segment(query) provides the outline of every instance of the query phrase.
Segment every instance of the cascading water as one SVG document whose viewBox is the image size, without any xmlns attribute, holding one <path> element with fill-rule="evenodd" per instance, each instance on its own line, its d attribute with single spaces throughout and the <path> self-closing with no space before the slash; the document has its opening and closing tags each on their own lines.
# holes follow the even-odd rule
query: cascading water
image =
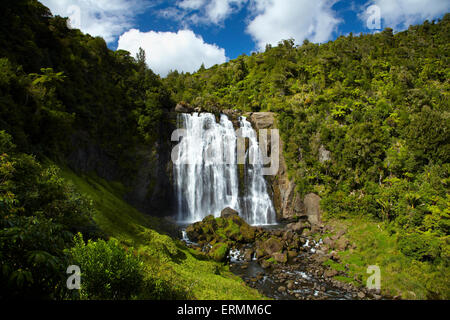
<svg viewBox="0 0 450 320">
<path fill-rule="evenodd" d="M 252 127 L 251 123 L 247 121 L 245 117 L 241 117 L 240 120 L 241 132 L 242 136 L 249 139 L 249 143 L 244 170 L 244 182 L 245 190 L 243 198 L 241 202 L 244 219 L 252 224 L 260 225 L 275 224 L 275 212 L 272 201 L 267 191 L 267 184 L 262 173 L 263 165 L 263 158 L 259 146 L 256 133 Z"/>
<path fill-rule="evenodd" d="M 241 134 L 249 139 L 248 155 L 253 157 L 253 162 L 247 159 L 244 165 L 244 182 L 245 190 L 239 194 L 239 185 L 237 157 L 237 136 L 232 123 L 225 115 L 221 115 L 219 123 L 217 123 L 214 115 L 208 113 L 180 114 L 178 120 L 178 127 L 186 130 L 177 148 L 177 158 L 179 162 L 174 163 L 174 180 L 178 203 L 178 221 L 190 223 L 198 221 L 211 214 L 217 217 L 224 208 L 229 207 L 237 210 L 246 221 L 253 225 L 265 225 L 275 223 L 275 211 L 267 189 L 266 182 L 262 174 L 263 163 L 255 132 L 248 121 L 243 116 L 240 120 Z"/>
</svg>

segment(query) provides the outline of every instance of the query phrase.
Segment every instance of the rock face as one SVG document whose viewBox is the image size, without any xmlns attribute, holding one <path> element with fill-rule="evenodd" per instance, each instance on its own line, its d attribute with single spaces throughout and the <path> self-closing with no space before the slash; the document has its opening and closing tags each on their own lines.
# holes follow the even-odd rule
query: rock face
<svg viewBox="0 0 450 320">
<path fill-rule="evenodd" d="M 100 177 L 109 181 L 120 181 L 130 191 L 124 197 L 129 203 L 145 213 L 162 216 L 173 213 L 173 195 L 171 178 L 172 174 L 170 156 L 171 145 L 170 136 L 173 129 L 169 126 L 160 127 L 159 140 L 154 145 L 142 145 L 133 152 L 118 155 L 98 143 L 86 132 L 75 132 L 71 138 L 73 150 L 68 156 L 67 160 L 69 165 L 75 172 L 84 173 L 94 172 Z M 127 162 L 136 164 L 134 168 L 124 168 L 120 165 Z"/>
<path fill-rule="evenodd" d="M 290 230 L 299 234 L 302 234 L 304 230 L 305 229 L 310 228 L 310 225 L 307 221 L 306 223 L 301 221 L 298 221 L 300 222 L 288 224 L 287 226 L 288 230 Z"/>
<path fill-rule="evenodd" d="M 311 194 L 307 195 L 304 199 L 295 191 L 296 187 L 295 183 L 288 178 L 286 163 L 282 152 L 284 143 L 280 140 L 279 165 L 279 169 L 277 175 L 273 177 L 267 177 L 272 189 L 274 205 L 277 213 L 278 220 L 292 220 L 296 218 L 306 217 L 313 226 L 321 222 L 320 215 L 320 199 L 317 195 Z M 257 130 L 264 129 L 276 129 L 277 125 L 274 113 L 268 112 L 256 112 L 249 115 L 250 121 Z M 322 161 L 330 160 L 331 156 L 328 151 L 322 148 Z"/>
<path fill-rule="evenodd" d="M 180 113 L 190 113 L 195 111 L 193 107 L 192 107 L 186 103 L 182 102 L 181 102 L 177 104 L 175 108 L 175 112 Z"/>
<path fill-rule="evenodd" d="M 308 218 L 308 221 L 313 225 L 317 225 L 321 223 L 321 217 L 320 202 L 321 198 L 317 195 L 313 193 L 312 193 L 305 195 L 304 202 L 305 208 L 305 212 Z"/>
<path fill-rule="evenodd" d="M 331 152 L 325 149 L 326 148 L 322 145 L 321 144 L 318 151 L 319 153 L 319 160 L 321 163 L 332 160 L 331 159 Z"/>
<path fill-rule="evenodd" d="M 252 113 L 249 119 L 250 122 L 254 125 L 255 129 L 259 130 L 262 129 L 268 129 L 273 128 L 275 122 L 275 118 L 274 113 L 268 112 L 254 112 L 256 113 Z"/>
</svg>

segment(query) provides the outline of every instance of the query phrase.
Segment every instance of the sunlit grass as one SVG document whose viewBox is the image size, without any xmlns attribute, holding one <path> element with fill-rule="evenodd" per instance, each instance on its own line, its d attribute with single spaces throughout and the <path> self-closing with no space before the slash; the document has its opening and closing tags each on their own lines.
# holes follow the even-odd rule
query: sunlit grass
<svg viewBox="0 0 450 320">
<path fill-rule="evenodd" d="M 336 228 L 347 227 L 348 231 L 345 236 L 357 247 L 340 253 L 341 263 L 336 263 L 330 260 L 323 263 L 337 270 L 343 270 L 342 266 L 348 265 L 349 271 L 349 279 L 356 277 L 360 280 L 360 285 L 365 286 L 367 279 L 371 274 L 366 273 L 369 265 L 379 265 L 381 272 L 381 287 L 382 293 L 394 296 L 401 295 L 403 299 L 433 299 L 440 298 L 448 299 L 450 295 L 450 271 L 447 265 L 433 265 L 428 262 L 421 262 L 408 257 L 400 252 L 397 245 L 397 235 L 388 233 L 386 224 L 362 218 L 354 218 L 346 220 L 331 220 L 326 222 Z M 346 282 L 358 283 L 348 279 Z"/>
</svg>

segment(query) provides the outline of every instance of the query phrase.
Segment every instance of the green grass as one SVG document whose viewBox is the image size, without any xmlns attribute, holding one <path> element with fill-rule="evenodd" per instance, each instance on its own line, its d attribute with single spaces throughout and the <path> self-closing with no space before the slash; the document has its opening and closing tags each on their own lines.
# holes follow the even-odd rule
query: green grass
<svg viewBox="0 0 450 320">
<path fill-rule="evenodd" d="M 182 242 L 165 235 L 164 231 L 171 227 L 162 219 L 148 216 L 143 214 L 122 200 L 124 194 L 126 190 L 121 184 L 108 182 L 92 174 L 79 176 L 69 169 L 63 167 L 60 174 L 67 180 L 72 181 L 79 191 L 91 198 L 96 209 L 94 220 L 106 235 L 117 239 L 126 246 L 135 248 L 144 260 L 145 264 L 146 277 L 157 279 L 169 286 L 186 292 L 189 299 L 248 300 L 263 299 L 265 298 L 254 289 L 247 287 L 241 279 L 230 272 L 228 267 L 210 260 L 205 259 L 186 247 Z M 145 294 L 137 298 L 146 298 Z"/>
<path fill-rule="evenodd" d="M 450 299 L 450 269 L 444 264 L 434 264 L 418 261 L 406 256 L 399 251 L 397 244 L 397 236 L 388 232 L 385 223 L 371 221 L 361 218 L 354 218 L 346 220 L 330 220 L 326 222 L 338 229 L 344 227 L 349 228 L 346 237 L 357 247 L 340 253 L 341 262 L 337 263 L 330 260 L 323 263 L 337 270 L 343 270 L 343 266 L 348 265 L 349 268 L 347 282 L 358 283 L 352 280 L 355 276 L 360 280 L 359 284 L 365 286 L 368 276 L 367 267 L 371 265 L 379 265 L 381 272 L 381 289 L 382 293 L 394 296 L 401 295 L 403 299 Z M 343 281 L 346 279 L 337 279 Z"/>
</svg>

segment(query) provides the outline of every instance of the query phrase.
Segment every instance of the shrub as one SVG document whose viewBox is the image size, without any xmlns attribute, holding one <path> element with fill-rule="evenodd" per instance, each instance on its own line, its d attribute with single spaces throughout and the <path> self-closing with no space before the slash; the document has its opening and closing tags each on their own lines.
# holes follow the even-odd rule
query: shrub
<svg viewBox="0 0 450 320">
<path fill-rule="evenodd" d="M 128 299 L 138 294 L 141 289 L 143 278 L 143 264 L 139 257 L 134 254 L 132 248 L 126 250 L 119 244 L 117 240 L 112 239 L 108 241 L 101 240 L 97 241 L 89 240 L 86 245 L 80 233 L 75 238 L 75 245 L 70 251 L 73 264 L 79 266 L 81 270 L 81 286 L 80 297 L 83 299 L 102 299 L 106 300 L 111 299 L 115 300 Z"/>
<path fill-rule="evenodd" d="M 420 261 L 431 261 L 435 260 L 440 257 L 440 253 L 441 249 L 439 240 L 431 235 L 425 234 L 414 233 L 412 234 L 407 234 L 399 236 L 398 245 L 401 252 L 407 256 Z"/>
</svg>

